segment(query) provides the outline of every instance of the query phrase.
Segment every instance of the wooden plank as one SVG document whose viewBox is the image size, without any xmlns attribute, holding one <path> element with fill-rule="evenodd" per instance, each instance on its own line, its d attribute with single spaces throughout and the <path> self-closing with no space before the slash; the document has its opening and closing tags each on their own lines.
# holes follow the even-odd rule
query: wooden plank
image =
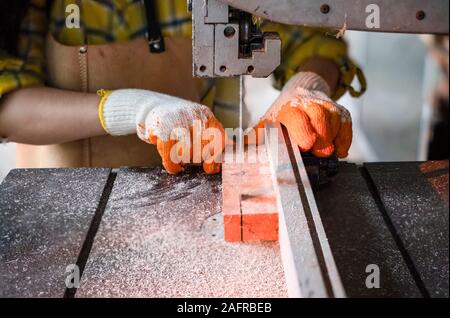
<svg viewBox="0 0 450 318">
<path fill-rule="evenodd" d="M 66 267 L 71 264 L 76 264 L 110 173 L 110 169 L 41 169 L 39 170 L 12 170 L 0 187 L 0 297 L 62 297 L 65 291 Z"/>
<path fill-rule="evenodd" d="M 328 237 L 332 252 L 348 297 L 421 297 L 421 294 L 396 244 L 360 171 L 355 164 L 340 163 L 339 174 L 327 185 L 319 188 L 315 193 L 317 203 L 325 230 Z M 366 270 L 371 263 L 379 267 L 380 273 L 380 288 L 368 288 L 365 281 L 369 275 Z"/>
<path fill-rule="evenodd" d="M 242 225 L 242 241 L 246 242 L 259 241 L 274 241 L 278 240 L 278 212 L 276 198 L 274 193 L 262 194 L 249 196 L 249 195 L 241 197 Z"/>
<path fill-rule="evenodd" d="M 273 187 L 271 173 L 265 144 L 258 147 L 251 145 L 246 147 L 243 164 L 235 161 L 229 154 L 232 148 L 227 148 L 227 154 L 225 162 L 222 166 L 222 179 L 223 197 L 224 237 L 227 242 L 231 242 L 246 241 L 244 242 L 278 240 L 278 212 L 275 193 Z"/>
<path fill-rule="evenodd" d="M 294 156 L 293 158 L 296 162 L 301 183 L 302 190 L 304 191 L 304 196 L 301 200 L 307 200 L 310 211 L 310 231 L 315 232 L 317 244 L 321 246 L 316 246 L 316 251 L 321 254 L 323 270 L 325 273 L 330 283 L 330 287 L 335 298 L 341 298 L 346 297 L 345 291 L 332 253 L 328 242 L 328 238 L 325 232 L 315 198 L 313 191 L 312 183 L 308 174 L 307 168 L 304 163 L 300 151 L 300 149 L 291 142 L 292 150 Z"/>
<path fill-rule="evenodd" d="M 419 285 L 427 296 L 436 297 L 449 297 L 449 207 L 448 203 L 449 183 L 449 172 L 448 161 L 418 163 L 414 162 L 406 163 L 369 163 L 364 165 L 371 178 L 384 207 L 385 212 L 389 216 L 406 258 L 413 270 Z"/>
<path fill-rule="evenodd" d="M 273 182 L 278 201 L 280 228 L 279 233 L 282 258 L 290 297 L 322 298 L 327 297 L 346 297 L 328 245 L 327 239 L 322 227 L 306 170 L 298 150 L 293 148 L 286 130 L 279 125 L 275 126 L 266 125 L 266 140 L 268 144 L 268 150 L 272 171 Z"/>
<path fill-rule="evenodd" d="M 221 175 L 207 176 L 200 168 L 188 167 L 182 174 L 174 176 L 168 174 L 160 168 L 142 169 L 123 169 L 118 172 L 113 191 L 104 214 L 76 297 L 277 297 L 286 297 L 286 290 L 278 243 L 274 242 L 242 243 L 227 243 L 220 236 L 208 230 L 210 222 L 217 222 L 221 229 Z"/>
</svg>

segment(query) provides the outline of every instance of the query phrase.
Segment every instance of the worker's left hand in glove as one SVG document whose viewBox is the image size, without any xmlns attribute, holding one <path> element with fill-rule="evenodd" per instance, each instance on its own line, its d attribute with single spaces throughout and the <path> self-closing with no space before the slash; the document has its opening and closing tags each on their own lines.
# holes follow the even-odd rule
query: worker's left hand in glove
<svg viewBox="0 0 450 318">
<path fill-rule="evenodd" d="M 98 91 L 102 98 L 99 107 L 99 117 L 105 131 L 114 136 L 126 135 L 137 133 L 138 137 L 145 142 L 156 145 L 164 167 L 169 173 L 174 174 L 181 172 L 184 165 L 191 163 L 202 164 L 205 172 L 211 174 L 220 172 L 220 162 L 222 153 L 225 146 L 225 133 L 221 124 L 214 116 L 211 110 L 206 106 L 182 99 L 150 91 L 135 89 L 123 89 L 114 91 Z"/>
<path fill-rule="evenodd" d="M 278 122 L 284 125 L 287 129 L 292 139 L 299 147 L 302 152 L 307 152 L 311 151 L 316 157 L 329 157 L 335 153 L 339 158 L 345 158 L 351 145 L 352 139 L 352 122 L 350 114 L 344 107 L 336 103 L 329 98 L 330 94 L 330 89 L 327 83 L 318 74 L 307 72 L 301 72 L 290 79 L 283 89 L 279 97 L 263 117 L 257 127 L 262 128 L 265 122 Z"/>
</svg>

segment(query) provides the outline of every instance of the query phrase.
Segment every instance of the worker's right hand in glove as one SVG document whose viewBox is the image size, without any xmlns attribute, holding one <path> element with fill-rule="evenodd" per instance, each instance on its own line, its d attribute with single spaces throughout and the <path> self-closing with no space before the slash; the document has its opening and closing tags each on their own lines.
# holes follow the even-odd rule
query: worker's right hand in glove
<svg viewBox="0 0 450 318">
<path fill-rule="evenodd" d="M 190 163 L 202 164 L 204 171 L 209 174 L 214 174 L 220 172 L 220 162 L 222 153 L 225 146 L 225 133 L 221 124 L 214 116 L 211 110 L 206 106 L 182 99 L 150 91 L 135 89 L 124 89 L 113 91 L 98 91 L 102 98 L 99 107 L 99 117 L 105 131 L 114 136 L 126 135 L 136 133 L 140 139 L 147 143 L 156 145 L 164 167 L 170 174 L 176 174 L 183 170 L 183 166 Z"/>
<path fill-rule="evenodd" d="M 264 123 L 269 122 L 273 123 L 278 122 L 284 125 L 287 129 L 292 139 L 299 147 L 302 152 L 311 152 L 318 157 L 329 157 L 335 153 L 339 158 L 345 158 L 351 145 L 352 139 L 352 122 L 350 114 L 347 109 L 330 99 L 330 89 L 327 83 L 318 74 L 307 72 L 300 72 L 290 79 L 283 89 L 279 97 L 263 117 L 257 127 L 264 127 Z"/>
</svg>

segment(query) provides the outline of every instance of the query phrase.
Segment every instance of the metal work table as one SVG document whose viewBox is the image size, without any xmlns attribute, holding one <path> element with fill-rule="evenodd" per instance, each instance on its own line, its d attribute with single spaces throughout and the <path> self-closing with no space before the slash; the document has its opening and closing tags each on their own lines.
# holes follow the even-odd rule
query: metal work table
<svg viewBox="0 0 450 318">
<path fill-rule="evenodd" d="M 71 169 L 13 170 L 0 186 L 0 297 L 93 297 L 97 296 L 180 297 L 283 297 L 287 295 L 278 242 L 246 243 L 226 243 L 221 236 L 221 176 L 206 176 L 196 168 L 190 168 L 182 175 L 170 176 L 159 168 L 137 169 L 112 170 L 108 169 Z M 449 270 L 448 265 L 448 161 L 420 163 L 372 163 L 359 166 L 341 162 L 340 172 L 332 182 L 316 191 L 315 196 L 330 246 L 348 297 L 448 297 Z M 66 266 L 77 263 L 82 273 L 80 289 L 66 289 Z M 380 288 L 367 289 L 365 282 L 367 277 L 366 268 L 371 263 L 380 268 Z"/>
</svg>

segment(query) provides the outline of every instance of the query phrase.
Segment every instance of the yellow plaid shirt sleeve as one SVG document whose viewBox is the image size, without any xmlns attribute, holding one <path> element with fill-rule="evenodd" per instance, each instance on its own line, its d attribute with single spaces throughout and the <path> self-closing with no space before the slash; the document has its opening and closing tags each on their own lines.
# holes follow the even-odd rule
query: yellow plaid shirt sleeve
<svg viewBox="0 0 450 318">
<path fill-rule="evenodd" d="M 146 32 L 146 17 L 140 0 L 31 0 L 21 26 L 18 47 L 18 56 L 12 56 L 0 50 L 0 97 L 8 92 L 23 87 L 38 85 L 43 85 L 45 79 L 44 68 L 45 35 L 49 30 L 59 42 L 66 45 L 99 44 L 127 41 L 144 36 Z M 191 36 L 191 18 L 184 0 L 157 0 L 157 7 L 164 36 Z M 80 28 L 66 28 L 66 19 L 71 11 L 66 12 L 66 8 L 72 4 L 79 5 L 81 19 Z M 205 83 L 205 89 L 209 86 Z"/>
<path fill-rule="evenodd" d="M 22 22 L 18 44 L 18 56 L 12 56 L 0 50 L 0 97 L 8 92 L 18 88 L 37 85 L 42 85 L 44 77 L 44 42 L 47 25 L 47 17 L 45 7 L 45 0 L 32 0 L 32 1 Z"/>
</svg>

